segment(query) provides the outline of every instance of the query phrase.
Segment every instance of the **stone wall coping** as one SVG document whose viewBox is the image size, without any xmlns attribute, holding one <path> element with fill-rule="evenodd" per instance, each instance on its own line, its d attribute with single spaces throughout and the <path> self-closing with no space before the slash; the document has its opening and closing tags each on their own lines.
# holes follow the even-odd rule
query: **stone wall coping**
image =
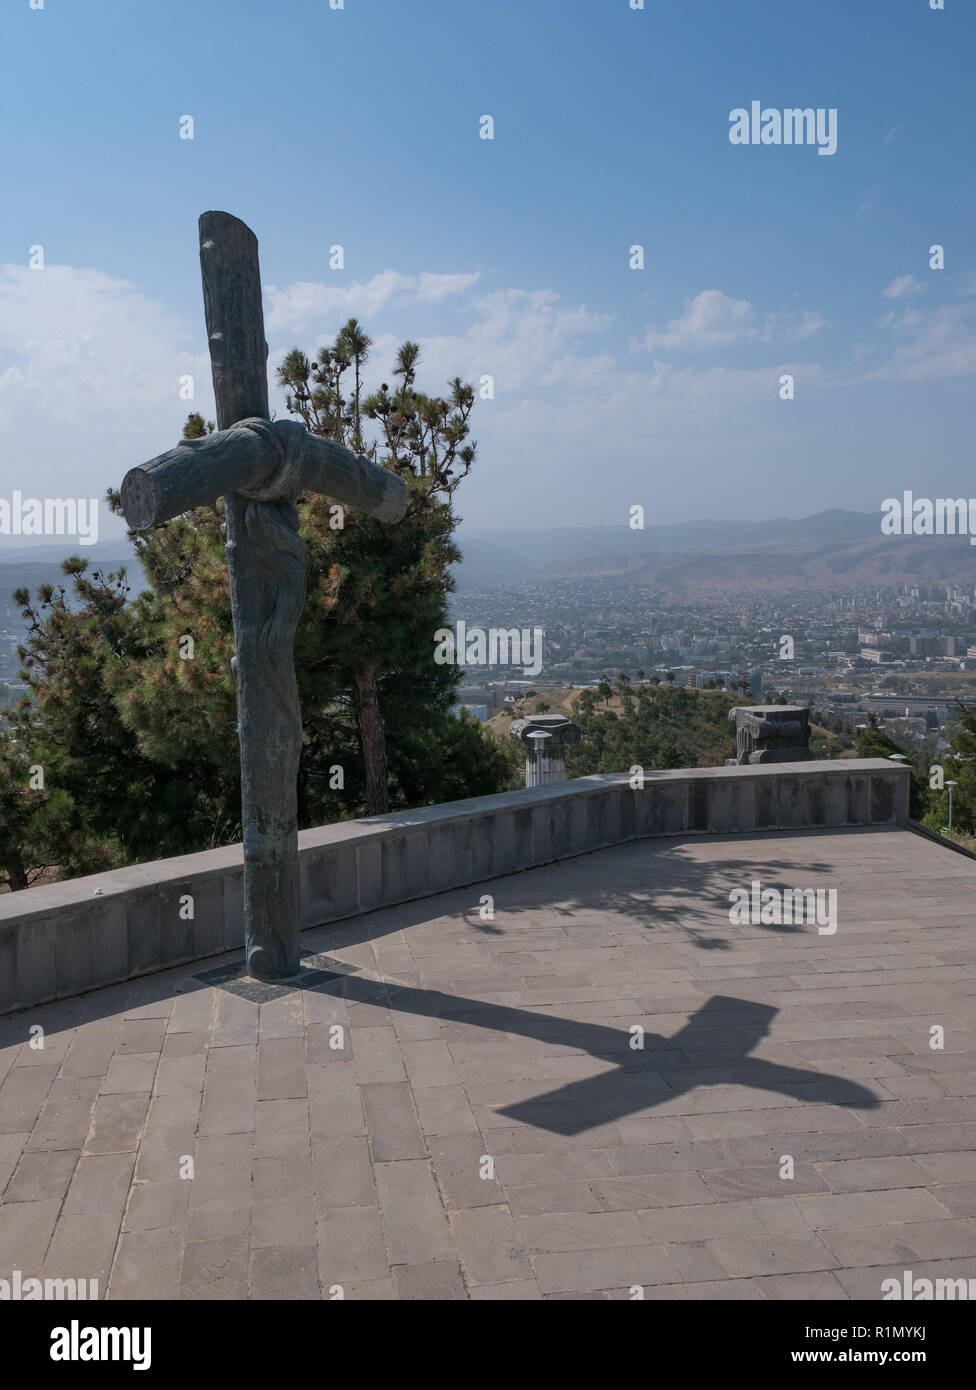
<svg viewBox="0 0 976 1390">
<path fill-rule="evenodd" d="M 0 927 L 44 917 L 61 909 L 92 903 L 94 897 L 104 903 L 165 884 L 221 876 L 243 867 L 243 846 L 239 843 L 206 851 L 147 862 L 0 896 Z M 578 798 L 588 798 L 629 783 L 629 772 L 593 775 L 552 785 L 466 799 L 310 828 L 299 833 L 299 852 L 354 840 L 360 843 L 381 840 L 402 830 L 453 821 L 460 824 L 489 815 Z M 755 778 L 770 780 L 819 777 L 837 778 L 874 772 L 909 778 L 910 767 L 884 759 L 847 759 L 736 766 L 644 771 L 644 790 L 656 785 L 714 780 L 724 782 Z"/>
</svg>

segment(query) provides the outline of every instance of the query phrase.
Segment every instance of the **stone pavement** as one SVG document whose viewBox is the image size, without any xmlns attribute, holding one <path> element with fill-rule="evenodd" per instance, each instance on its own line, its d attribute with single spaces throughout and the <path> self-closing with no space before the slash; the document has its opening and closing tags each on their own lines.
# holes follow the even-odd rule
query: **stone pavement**
<svg viewBox="0 0 976 1390">
<path fill-rule="evenodd" d="M 649 840 L 624 845 L 308 932 L 302 989 L 244 983 L 229 955 L 0 1020 L 0 1277 L 96 1278 L 108 1298 L 447 1299 L 629 1298 L 698 1299 L 880 1299 L 885 1277 L 976 1278 L 976 863 L 902 829 Z M 729 891 L 765 886 L 837 889 L 837 929 L 729 923 Z M 944 1028 L 944 1049 L 930 1047 L 933 1027 Z M 43 1027 L 43 1048 L 29 1045 L 33 1026 Z"/>
</svg>

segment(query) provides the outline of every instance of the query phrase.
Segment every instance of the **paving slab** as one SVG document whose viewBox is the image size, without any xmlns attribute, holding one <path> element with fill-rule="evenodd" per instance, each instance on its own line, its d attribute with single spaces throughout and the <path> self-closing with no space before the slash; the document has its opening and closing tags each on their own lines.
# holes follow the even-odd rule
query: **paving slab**
<svg viewBox="0 0 976 1390">
<path fill-rule="evenodd" d="M 96 1279 L 108 1299 L 497 1300 L 878 1300 L 887 1277 L 976 1278 L 976 945 L 973 910 L 976 864 L 904 830 L 872 830 L 640 840 L 306 932 L 304 969 L 296 984 L 264 986 L 245 978 L 239 951 L 3 1019 L 0 1041 L 0 1274 Z M 729 893 L 756 880 L 781 887 L 838 889 L 838 931 L 731 923 Z M 490 933 L 476 911 L 483 891 L 496 903 Z M 944 1048 L 930 1047 L 932 1025 L 944 1028 Z"/>
</svg>

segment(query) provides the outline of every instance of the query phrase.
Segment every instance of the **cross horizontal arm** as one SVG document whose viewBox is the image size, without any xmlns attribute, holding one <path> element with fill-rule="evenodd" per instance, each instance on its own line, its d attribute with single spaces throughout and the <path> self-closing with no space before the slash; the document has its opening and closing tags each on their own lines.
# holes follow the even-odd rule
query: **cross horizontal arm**
<svg viewBox="0 0 976 1390">
<path fill-rule="evenodd" d="M 238 492 L 251 501 L 294 500 L 301 492 L 317 492 L 389 524 L 401 520 L 407 508 L 407 490 L 402 478 L 338 443 L 310 433 L 296 421 L 270 422 L 256 417 L 240 421 L 232 427 L 194 440 L 185 440 L 172 449 L 130 470 L 122 481 L 121 496 L 123 512 L 130 529 L 143 531 L 230 492 Z"/>
</svg>

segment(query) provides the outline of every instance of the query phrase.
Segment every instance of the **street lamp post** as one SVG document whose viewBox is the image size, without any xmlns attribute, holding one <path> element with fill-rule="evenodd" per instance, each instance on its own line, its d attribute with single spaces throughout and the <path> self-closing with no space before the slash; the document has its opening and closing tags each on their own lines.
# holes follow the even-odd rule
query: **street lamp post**
<svg viewBox="0 0 976 1390">
<path fill-rule="evenodd" d="M 952 827 L 952 802 L 953 788 L 958 785 L 956 781 L 949 780 L 945 783 L 948 793 L 948 831 L 951 835 Z"/>
</svg>

